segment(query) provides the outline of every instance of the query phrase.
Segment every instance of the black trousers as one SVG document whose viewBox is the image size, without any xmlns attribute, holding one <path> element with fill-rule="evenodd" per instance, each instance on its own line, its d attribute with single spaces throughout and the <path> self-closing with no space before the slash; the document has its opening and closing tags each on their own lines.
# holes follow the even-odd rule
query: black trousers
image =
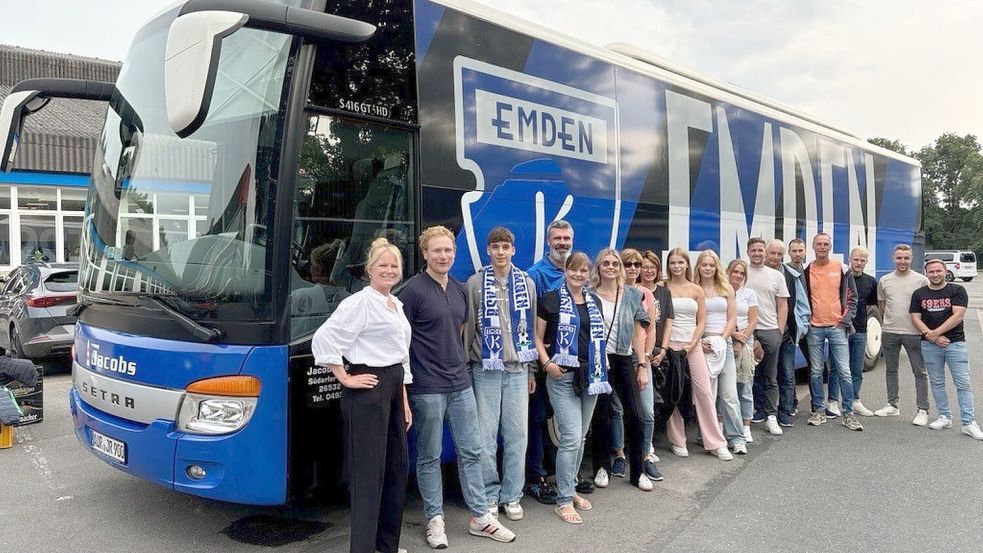
<svg viewBox="0 0 983 553">
<path fill-rule="evenodd" d="M 351 534 L 350 547 L 352 553 L 395 553 L 398 548 L 403 513 L 405 505 L 408 471 L 407 442 L 403 402 L 403 367 L 399 364 L 382 368 L 353 365 L 350 370 L 351 375 L 373 373 L 380 380 L 374 388 L 366 390 L 342 389 L 341 404 L 344 428 L 346 455 L 346 472 L 348 479 L 351 508 Z"/>
<path fill-rule="evenodd" d="M 637 484 L 643 470 L 643 458 L 649 452 L 643 445 L 642 413 L 640 393 L 635 368 L 636 358 L 632 356 L 608 354 L 608 379 L 614 393 L 618 395 L 622 405 L 626 436 L 626 456 L 630 466 L 629 476 L 632 484 Z M 592 461 L 595 471 L 602 467 L 610 473 L 611 467 L 611 426 L 612 410 L 610 394 L 603 394 L 599 397 L 592 423 Z"/>
</svg>

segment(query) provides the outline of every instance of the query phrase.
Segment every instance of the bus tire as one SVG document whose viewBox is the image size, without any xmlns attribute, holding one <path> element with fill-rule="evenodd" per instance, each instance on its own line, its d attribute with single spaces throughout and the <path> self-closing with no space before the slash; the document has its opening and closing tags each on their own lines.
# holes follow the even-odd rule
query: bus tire
<svg viewBox="0 0 983 553">
<path fill-rule="evenodd" d="M 964 282 L 968 282 L 972 281 L 974 277 L 962 277 L 962 279 Z"/>
<path fill-rule="evenodd" d="M 864 365 L 864 373 L 874 369 L 882 355 L 882 316 L 877 306 L 869 306 L 867 312 L 867 332 Z"/>
</svg>

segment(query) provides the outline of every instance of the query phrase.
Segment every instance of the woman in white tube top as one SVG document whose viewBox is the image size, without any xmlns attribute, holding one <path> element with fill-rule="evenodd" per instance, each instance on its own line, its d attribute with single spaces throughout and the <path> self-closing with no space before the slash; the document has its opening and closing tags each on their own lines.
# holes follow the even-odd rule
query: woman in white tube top
<svg viewBox="0 0 983 553">
<path fill-rule="evenodd" d="M 710 375 L 703 349 L 700 345 L 706 325 L 705 295 L 701 287 L 694 283 L 688 252 L 680 247 L 669 251 L 667 259 L 669 277 L 668 288 L 672 295 L 674 317 L 670 340 L 670 350 L 687 351 L 687 357 L 693 397 L 705 449 L 722 460 L 732 460 L 733 456 L 727 448 L 727 443 L 717 423 L 717 414 L 711 387 Z M 676 408 L 668 419 L 667 432 L 674 454 L 683 457 L 688 457 L 684 421 Z"/>
</svg>

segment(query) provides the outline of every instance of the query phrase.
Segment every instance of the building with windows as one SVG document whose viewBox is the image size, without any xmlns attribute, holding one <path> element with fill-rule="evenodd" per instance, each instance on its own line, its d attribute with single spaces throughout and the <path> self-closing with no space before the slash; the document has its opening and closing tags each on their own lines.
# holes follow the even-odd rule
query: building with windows
<svg viewBox="0 0 983 553">
<path fill-rule="evenodd" d="M 107 110 L 106 103 L 79 100 L 53 99 L 46 108 L 27 118 L 19 144 L 14 169 L 8 173 L 0 173 L 0 273 L 4 273 L 30 259 L 59 262 L 79 260 L 82 223 L 92 163 Z M 0 100 L 6 97 L 13 85 L 25 79 L 36 78 L 67 78 L 115 82 L 122 63 L 113 61 L 0 45 Z"/>
</svg>

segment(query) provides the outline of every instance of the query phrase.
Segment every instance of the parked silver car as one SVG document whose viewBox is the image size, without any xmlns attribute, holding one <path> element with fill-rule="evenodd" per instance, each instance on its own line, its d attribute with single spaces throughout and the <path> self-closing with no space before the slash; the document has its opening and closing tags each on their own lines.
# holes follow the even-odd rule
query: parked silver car
<svg viewBox="0 0 983 553">
<path fill-rule="evenodd" d="M 0 300 L 0 346 L 9 356 L 37 359 L 68 353 L 73 343 L 76 316 L 67 314 L 76 304 L 78 269 L 77 264 L 28 263 L 15 269 L 4 279 Z"/>
</svg>

